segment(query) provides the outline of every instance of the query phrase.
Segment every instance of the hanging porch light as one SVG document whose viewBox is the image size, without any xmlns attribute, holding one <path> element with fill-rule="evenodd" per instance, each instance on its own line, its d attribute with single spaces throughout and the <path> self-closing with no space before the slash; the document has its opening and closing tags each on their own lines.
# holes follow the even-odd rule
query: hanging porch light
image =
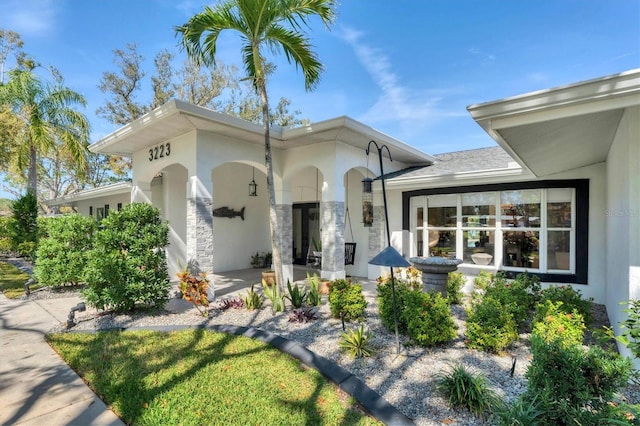
<svg viewBox="0 0 640 426">
<path fill-rule="evenodd" d="M 249 184 L 249 196 L 255 197 L 256 195 L 257 197 L 257 185 L 255 181 L 255 168 L 253 168 L 252 173 L 252 180 Z"/>
<path fill-rule="evenodd" d="M 373 223 L 373 197 L 372 188 L 373 178 L 365 177 L 362 181 L 363 186 L 362 195 L 362 205 L 363 223 L 365 227 L 371 227 Z"/>
</svg>

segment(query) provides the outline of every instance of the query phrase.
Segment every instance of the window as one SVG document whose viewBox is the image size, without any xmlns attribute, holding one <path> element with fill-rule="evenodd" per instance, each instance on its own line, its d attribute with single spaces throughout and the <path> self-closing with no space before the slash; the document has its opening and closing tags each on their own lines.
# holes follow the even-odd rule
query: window
<svg viewBox="0 0 640 426">
<path fill-rule="evenodd" d="M 122 203 L 117 203 L 117 211 L 121 211 L 122 209 Z"/>
<path fill-rule="evenodd" d="M 93 206 L 89 206 L 89 216 L 93 216 Z"/>
<path fill-rule="evenodd" d="M 110 209 L 109 204 L 106 204 L 104 207 L 104 217 L 107 217 L 109 215 L 109 211 Z"/>
<path fill-rule="evenodd" d="M 411 234 L 411 256 L 444 256 L 460 258 L 469 267 L 491 267 L 514 275 L 526 270 L 539 275 L 546 281 L 586 283 L 588 243 L 588 180 L 573 181 L 545 181 L 462 187 L 455 193 L 444 193 L 445 188 L 406 192 L 403 195 L 405 209 L 410 209 L 410 214 L 404 213 L 403 227 Z"/>
</svg>

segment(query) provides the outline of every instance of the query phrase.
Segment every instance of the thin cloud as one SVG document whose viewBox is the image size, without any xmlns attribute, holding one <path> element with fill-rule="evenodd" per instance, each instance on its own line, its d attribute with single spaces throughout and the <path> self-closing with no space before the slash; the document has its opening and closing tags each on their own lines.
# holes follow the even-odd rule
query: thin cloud
<svg viewBox="0 0 640 426">
<path fill-rule="evenodd" d="M 468 48 L 468 51 L 471 55 L 480 59 L 481 64 L 485 65 L 488 64 L 495 62 L 496 58 L 497 57 L 493 54 L 485 52 L 477 48 Z"/>
<path fill-rule="evenodd" d="M 402 136 L 408 136 L 419 133 L 428 125 L 437 120 L 447 117 L 462 116 L 462 112 L 452 112 L 442 108 L 441 103 L 451 91 L 443 89 L 432 91 L 417 89 L 403 85 L 395 72 L 388 56 L 380 49 L 373 47 L 361 42 L 362 32 L 349 28 L 343 28 L 341 36 L 353 49 L 360 63 L 371 77 L 376 85 L 381 89 L 381 95 L 373 106 L 357 119 L 364 122 L 376 124 L 383 123 L 390 123 L 399 124 Z"/>
<path fill-rule="evenodd" d="M 46 36 L 55 30 L 57 11 L 56 6 L 63 3 L 52 0 L 4 0 L 2 7 L 2 11 L 3 17 L 0 21 L 0 26 L 5 29 L 9 29 L 17 32 L 24 36 Z"/>
</svg>

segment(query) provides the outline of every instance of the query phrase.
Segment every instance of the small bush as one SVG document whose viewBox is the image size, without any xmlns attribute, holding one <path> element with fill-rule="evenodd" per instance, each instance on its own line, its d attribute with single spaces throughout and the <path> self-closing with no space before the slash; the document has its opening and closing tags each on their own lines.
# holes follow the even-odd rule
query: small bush
<svg viewBox="0 0 640 426">
<path fill-rule="evenodd" d="M 494 275 L 488 271 L 484 270 L 481 270 L 478 275 L 474 279 L 474 284 L 477 289 L 483 290 L 490 286 L 494 279 Z"/>
<path fill-rule="evenodd" d="M 466 280 L 464 276 L 461 272 L 452 272 L 448 274 L 448 278 L 446 286 L 447 299 L 450 304 L 459 304 L 462 302 L 463 294 L 461 290 L 465 284 Z"/>
<path fill-rule="evenodd" d="M 481 375 L 474 375 L 468 371 L 461 365 L 456 365 L 450 372 L 439 375 L 437 381 L 437 389 L 448 401 L 451 406 L 456 407 L 464 407 L 468 409 L 477 416 L 484 417 L 494 411 L 499 404 L 499 399 L 496 393 L 490 388 L 486 379 Z"/>
<path fill-rule="evenodd" d="M 467 321 L 467 344 L 469 347 L 490 352 L 497 353 L 502 352 L 506 347 L 517 339 L 518 335 L 515 322 L 511 313 L 499 301 L 490 296 L 485 296 L 482 300 L 475 304 L 471 307 Z"/>
<path fill-rule="evenodd" d="M 36 256 L 37 260 L 34 269 L 35 279 L 40 283 L 47 286 L 77 285 L 84 281 L 85 271 L 89 260 L 88 256 L 93 244 L 93 240 L 97 227 L 96 221 L 90 217 L 74 214 L 50 219 L 47 224 L 48 232 L 48 237 L 41 239 L 38 247 Z"/>
<path fill-rule="evenodd" d="M 13 253 L 13 244 L 10 238 L 6 237 L 2 237 L 1 239 L 0 237 L 0 255 L 4 255 L 7 256 Z"/>
<path fill-rule="evenodd" d="M 32 191 L 28 191 L 25 195 L 11 202 L 12 220 L 8 222 L 8 227 L 9 235 L 12 240 L 13 246 L 18 249 L 18 252 L 26 252 L 31 253 L 35 251 L 35 245 L 37 241 L 37 217 L 38 209 L 36 196 Z M 21 251 L 19 245 L 23 243 L 34 243 L 31 250 L 26 249 L 24 245 Z"/>
<path fill-rule="evenodd" d="M 484 297 L 490 297 L 498 301 L 512 316 L 518 328 L 522 328 L 528 325 L 533 311 L 538 301 L 539 285 L 539 279 L 537 276 L 524 273 L 518 275 L 515 280 L 509 282 L 502 274 L 498 274 L 490 285 L 485 290 Z"/>
<path fill-rule="evenodd" d="M 342 350 L 348 353 L 354 358 L 367 357 L 373 355 L 374 351 L 370 341 L 372 336 L 370 332 L 365 330 L 363 324 L 358 328 L 349 330 L 346 332 L 342 333 L 339 345 Z"/>
<path fill-rule="evenodd" d="M 562 309 L 567 313 L 572 313 L 574 309 L 578 311 L 584 320 L 585 326 L 589 327 L 593 319 L 591 311 L 593 303 L 593 299 L 583 299 L 580 291 L 574 289 L 570 286 L 551 286 L 541 291 L 541 302 L 548 300 L 555 302 L 562 302 Z"/>
<path fill-rule="evenodd" d="M 267 298 L 271 303 L 272 315 L 278 312 L 282 312 L 285 310 L 284 295 L 280 294 L 276 285 L 268 285 L 263 278 L 262 283 L 263 292 Z"/>
<path fill-rule="evenodd" d="M 291 284 L 288 280 L 287 284 L 288 292 L 288 296 L 284 297 L 289 300 L 292 306 L 297 309 L 302 307 L 306 303 L 307 299 L 307 293 L 306 289 L 302 289 L 296 284 L 291 285 Z"/>
<path fill-rule="evenodd" d="M 549 299 L 537 306 L 534 321 L 533 334 L 548 342 L 558 339 L 565 345 L 581 345 L 584 337 L 585 327 L 582 316 L 574 309 L 572 313 L 566 313 L 562 306 L 563 302 L 554 302 Z"/>
<path fill-rule="evenodd" d="M 528 387 L 525 397 L 531 400 L 535 397 L 540 399 L 542 413 L 539 420 L 539 424 L 600 424 L 593 421 L 607 411 L 607 407 L 617 391 L 626 385 L 631 369 L 631 361 L 611 351 L 606 351 L 594 345 L 586 349 L 579 345 L 565 345 L 560 338 L 549 342 L 535 335 L 531 339 L 532 360 L 526 372 Z"/>
<path fill-rule="evenodd" d="M 188 269 L 186 269 L 177 274 L 180 281 L 180 288 L 184 299 L 192 303 L 200 313 L 202 316 L 208 316 L 208 313 L 206 309 L 209 305 L 209 301 L 207 297 L 207 293 L 209 285 L 209 280 L 206 275 L 206 273 L 200 273 L 196 275 L 190 273 Z"/>
<path fill-rule="evenodd" d="M 264 300 L 263 296 L 258 293 L 254 291 L 254 286 L 253 284 L 249 290 L 248 289 L 246 295 L 242 299 L 244 303 L 244 308 L 251 310 L 258 310 L 262 308 Z"/>
<path fill-rule="evenodd" d="M 418 346 L 430 346 L 447 342 L 456 337 L 456 327 L 450 311 L 450 307 L 446 299 L 442 297 L 440 293 L 436 292 L 425 293 L 419 290 L 414 290 L 407 293 L 404 300 L 405 304 L 400 314 L 402 324 L 406 324 L 407 334 Z"/>
<path fill-rule="evenodd" d="M 25 241 L 18 244 L 16 250 L 19 256 L 27 258 L 34 259 L 35 257 L 37 247 L 37 243 L 33 241 Z"/>
<path fill-rule="evenodd" d="M 165 248 L 168 243 L 168 226 L 160 220 L 160 213 L 158 209 L 148 204 L 140 203 L 133 203 L 124 207 L 121 211 L 112 213 L 101 221 L 101 229 L 96 233 L 94 248 L 90 254 L 86 274 L 87 286 L 83 293 L 88 304 L 99 309 L 112 309 L 116 311 L 128 311 L 138 307 L 162 308 L 169 298 L 170 283 L 168 279 Z"/>
<path fill-rule="evenodd" d="M 381 281 L 379 278 L 377 287 L 378 303 L 378 308 L 379 314 L 382 324 L 386 326 L 389 330 L 394 330 L 394 319 L 393 308 L 392 291 L 390 283 L 390 279 L 386 281 Z M 406 303 L 407 294 L 412 291 L 408 283 L 397 280 L 395 282 L 396 303 L 398 315 L 398 333 L 407 334 L 407 324 L 399 317 Z"/>
<path fill-rule="evenodd" d="M 362 292 L 362 286 L 359 284 L 355 284 L 343 279 L 338 279 L 331 282 L 329 286 L 329 301 L 332 318 L 342 318 L 346 321 L 354 321 L 361 320 L 364 316 L 364 312 L 367 306 L 367 303 Z"/>
</svg>

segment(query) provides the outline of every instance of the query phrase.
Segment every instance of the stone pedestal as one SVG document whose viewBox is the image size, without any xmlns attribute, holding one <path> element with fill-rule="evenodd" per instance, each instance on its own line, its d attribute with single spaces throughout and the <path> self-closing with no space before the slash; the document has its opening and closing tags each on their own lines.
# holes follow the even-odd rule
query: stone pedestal
<svg viewBox="0 0 640 426">
<path fill-rule="evenodd" d="M 443 297 L 447 297 L 446 288 L 448 273 L 457 270 L 458 265 L 462 263 L 462 259 L 454 259 L 439 257 L 412 257 L 409 260 L 416 269 L 420 270 L 422 274 L 423 290 L 426 292 L 433 290 L 440 292 Z"/>
</svg>

